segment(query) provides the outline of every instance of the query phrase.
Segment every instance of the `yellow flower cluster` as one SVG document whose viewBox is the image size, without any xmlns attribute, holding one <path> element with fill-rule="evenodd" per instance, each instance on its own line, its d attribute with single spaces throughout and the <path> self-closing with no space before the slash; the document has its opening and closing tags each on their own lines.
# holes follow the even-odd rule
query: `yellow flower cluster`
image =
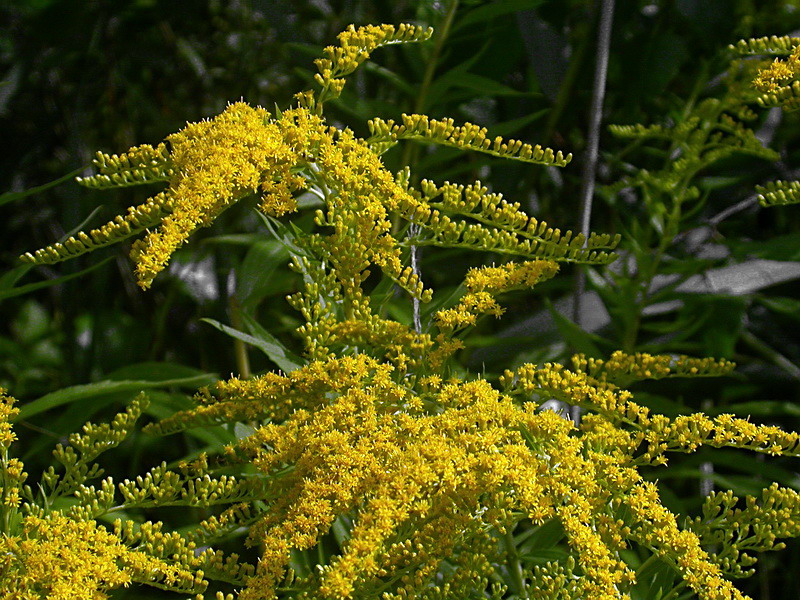
<svg viewBox="0 0 800 600">
<path fill-rule="evenodd" d="M 551 148 L 544 148 L 539 145 L 532 146 L 519 140 L 505 140 L 501 137 L 489 138 L 487 129 L 468 122 L 457 126 L 452 118 L 441 120 L 432 119 L 425 115 L 414 114 L 410 115 L 402 114 L 402 124 L 397 124 L 392 120 L 385 121 L 379 118 L 372 119 L 368 123 L 371 135 L 368 141 L 384 151 L 393 143 L 401 139 L 412 139 L 434 141 L 439 144 L 466 150 L 473 150 L 499 157 L 519 160 L 525 162 L 563 167 L 571 161 L 572 154 L 563 155 L 561 151 L 554 152 Z"/>
<path fill-rule="evenodd" d="M 736 364 L 724 359 L 718 360 L 710 358 L 694 358 L 683 355 L 678 356 L 666 355 L 653 355 L 646 353 L 627 354 L 621 351 L 614 351 L 607 360 L 588 358 L 581 353 L 572 357 L 573 365 L 578 372 L 582 372 L 599 381 L 612 383 L 620 387 L 626 387 L 636 381 L 648 379 L 660 379 L 668 377 L 683 377 L 720 376 L 730 374 L 735 368 Z"/>
<path fill-rule="evenodd" d="M 131 255 L 135 262 L 139 286 L 147 288 L 158 273 L 164 269 L 171 255 L 199 227 L 208 226 L 224 210 L 245 195 L 260 192 L 263 198 L 260 208 L 264 213 L 277 216 L 295 209 L 292 192 L 304 186 L 304 180 L 290 172 L 298 160 L 295 144 L 296 127 L 287 126 L 286 132 L 261 108 L 252 108 L 242 102 L 231 105 L 215 119 L 187 125 L 186 129 L 167 137 L 171 149 L 167 158 L 164 144 L 155 149 L 145 146 L 135 147 L 122 156 L 102 156 L 98 161 L 102 173 L 84 181 L 91 185 L 127 185 L 130 173 L 149 161 L 159 163 L 153 156 L 161 157 L 170 164 L 161 177 L 154 177 L 149 180 L 168 179 L 169 188 L 97 230 L 79 234 L 65 242 L 22 256 L 24 260 L 35 263 L 54 262 L 118 241 L 160 223 L 159 228 L 134 244 Z M 285 122 L 291 121 L 294 115 L 288 114 Z"/>
<path fill-rule="evenodd" d="M 422 41 L 429 39 L 434 29 L 407 24 L 401 24 L 396 27 L 390 24 L 370 25 L 356 28 L 352 25 L 338 36 L 340 47 L 328 46 L 323 50 L 324 58 L 317 59 L 315 63 L 319 70 L 314 79 L 323 87 L 319 99 L 320 103 L 339 96 L 345 84 L 345 76 L 350 74 L 361 64 L 366 61 L 374 50 L 386 44 Z"/>
<path fill-rule="evenodd" d="M 323 389 L 315 390 L 321 401 L 315 410 L 298 409 L 286 420 L 261 427 L 232 450 L 231 457 L 244 457 L 275 483 L 274 498 L 263 517 L 250 528 L 250 540 L 264 550 L 256 572 L 240 595 L 240 599 L 275 598 L 288 569 L 292 552 L 314 548 L 342 514 L 354 520 L 341 554 L 315 574 L 303 578 L 289 572 L 293 588 L 304 597 L 350 598 L 380 587 L 407 572 L 390 597 L 401 598 L 427 585 L 441 559 L 452 556 L 456 544 L 468 545 L 473 532 L 468 524 L 483 523 L 504 532 L 525 516 L 537 525 L 552 519 L 560 520 L 582 571 L 577 597 L 621 599 L 635 578 L 618 553 L 634 540 L 676 564 L 691 587 L 703 598 L 741 598 L 704 551 L 696 534 L 678 529 L 674 516 L 663 508 L 652 485 L 642 481 L 630 460 L 640 438 L 602 419 L 587 419 L 582 436 L 575 436 L 572 424 L 549 411 L 535 412 L 535 404 L 518 405 L 483 381 L 426 382 L 424 396 L 434 390 L 438 412 L 398 410 L 403 405 L 421 406 L 413 389 L 396 384 L 387 366 L 365 359 L 360 381 L 352 380 L 333 398 Z"/>
<path fill-rule="evenodd" d="M 792 51 L 790 55 L 784 60 L 776 59 L 766 68 L 759 70 L 758 74 L 753 83 L 757 90 L 765 94 L 770 93 L 774 93 L 784 87 L 789 83 L 795 80 L 800 73 L 800 46 L 796 46 Z"/>
<path fill-rule="evenodd" d="M 75 521 L 55 512 L 43 517 L 31 515 L 24 518 L 20 535 L 0 537 L 0 597 L 9 599 L 36 600 L 45 597 L 52 600 L 72 600 L 76 598 L 104 599 L 111 590 L 136 582 L 147 582 L 159 588 L 162 581 L 170 589 L 183 592 L 197 592 L 206 589 L 201 572 L 197 575 L 179 567 L 128 548 L 117 537 L 91 520 Z"/>
<path fill-rule="evenodd" d="M 172 200 L 172 212 L 162 220 L 160 228 L 133 245 L 132 252 L 139 284 L 145 289 L 165 266 L 171 255 L 199 227 L 210 225 L 219 214 L 244 195 L 259 192 L 264 194 L 260 209 L 267 214 L 279 216 L 296 208 L 290 192 L 303 187 L 303 180 L 290 172 L 296 161 L 296 155 L 277 124 L 269 121 L 269 112 L 259 108 L 254 109 L 243 103 L 235 103 L 213 120 L 190 124 L 182 131 L 168 137 L 174 174 L 170 181 L 169 195 Z"/>
<path fill-rule="evenodd" d="M 207 461 L 200 460 L 182 476 L 161 464 L 143 476 L 117 484 L 108 476 L 97 486 L 87 483 L 103 473 L 93 460 L 104 451 L 120 444 L 148 404 L 142 393 L 108 424 L 86 424 L 81 433 L 70 434 L 68 446 L 58 445 L 53 455 L 65 470 L 59 474 L 52 466 L 43 473 L 36 497 L 29 486 L 22 486 L 26 477 L 21 460 L 9 457 L 8 446 L 15 438 L 10 424 L 18 412 L 13 406 L 14 400 L 0 389 L 0 432 L 4 441 L 0 450 L 0 599 L 76 598 L 104 598 L 114 589 L 136 583 L 180 593 L 201 592 L 207 587 L 206 576 L 242 585 L 255 569 L 247 563 L 208 546 L 220 529 L 212 519 L 200 524 L 196 530 L 185 536 L 165 531 L 160 523 L 117 520 L 109 531 L 96 520 L 115 511 L 160 506 L 210 506 L 264 500 L 268 495 L 263 479 L 209 475 Z M 246 519 L 250 510 L 239 505 L 226 511 L 233 517 Z M 115 503 L 115 491 L 121 492 L 123 503 Z"/>
<path fill-rule="evenodd" d="M 21 501 L 21 488 L 27 477 L 23 464 L 20 460 L 9 455 L 9 451 L 12 444 L 17 438 L 12 428 L 12 423 L 20 411 L 14 405 L 16 399 L 7 395 L 5 389 L 0 388 L 0 533 L 7 532 L 13 529 L 18 514 L 17 510 Z"/>
<path fill-rule="evenodd" d="M 787 37 L 764 41 L 758 40 L 743 40 L 736 49 L 742 53 L 772 54 L 787 55 L 783 58 L 777 58 L 771 63 L 759 69 L 752 83 L 753 87 L 760 93 L 756 100 L 762 107 L 781 106 L 786 110 L 797 110 L 800 106 L 800 39 Z M 791 47 L 785 47 L 791 42 Z"/>
<path fill-rule="evenodd" d="M 631 511 L 634 539 L 654 550 L 659 557 L 677 566 L 686 582 L 701 600 L 742 600 L 746 598 L 731 582 L 723 578 L 719 567 L 712 562 L 706 551 L 702 549 L 699 538 L 692 531 L 679 529 L 674 515 L 665 508 L 661 502 L 655 484 L 648 482 L 642 482 L 631 489 L 626 503 Z"/>
<path fill-rule="evenodd" d="M 15 399 L 7 394 L 5 388 L 0 388 L 0 448 L 6 452 L 15 440 L 16 436 L 12 428 L 12 423 L 20 411 L 14 405 Z"/>
<path fill-rule="evenodd" d="M 145 427 L 145 431 L 163 435 L 187 428 L 235 421 L 246 422 L 283 421 L 299 410 L 315 410 L 328 403 L 326 399 L 329 394 L 338 395 L 344 390 L 357 386 L 376 369 L 392 369 L 386 365 L 380 366 L 376 360 L 363 354 L 353 356 L 335 357 L 325 361 L 316 361 L 285 375 L 270 373 L 247 380 L 234 378 L 216 383 L 216 395 L 205 387 L 196 397 L 199 405 L 189 410 L 181 412 Z"/>
<path fill-rule="evenodd" d="M 631 393 L 605 380 L 599 380 L 584 373 L 570 371 L 559 364 L 548 363 L 541 367 L 531 364 L 524 365 L 514 371 L 507 370 L 501 379 L 505 392 L 530 398 L 532 394 L 541 399 L 555 398 L 590 410 L 613 424 L 628 426 L 634 433 L 629 449 L 630 457 L 640 464 L 666 464 L 665 451 L 693 452 L 702 446 L 741 448 L 772 455 L 800 456 L 800 433 L 785 431 L 775 426 L 757 425 L 729 414 L 712 417 L 699 413 L 671 418 L 658 414 L 652 414 L 648 408 L 633 402 Z M 702 359 L 706 374 L 724 374 L 731 366 L 727 361 L 709 363 Z M 632 361 L 618 355 L 617 362 L 630 365 Z M 635 457 L 635 451 L 644 442 L 646 450 Z M 693 366 L 683 376 L 696 376 L 703 373 L 692 373 Z M 587 425 L 594 422 L 594 417 L 588 416 Z M 659 359 L 644 362 L 658 365 Z M 662 375 L 667 372 L 662 366 Z M 579 363 L 586 360 L 578 358 Z"/>
<path fill-rule="evenodd" d="M 293 231 L 293 268 L 304 276 L 305 289 L 289 298 L 306 322 L 300 328 L 309 363 L 289 373 L 223 381 L 198 393 L 196 406 L 145 428 L 159 434 L 224 423 L 246 423 L 222 457 L 223 469 L 244 464 L 248 476 L 212 475 L 207 455 L 171 471 L 164 462 L 136 479 L 88 485 L 101 471 L 92 459 L 122 441 L 147 404 L 142 396 L 108 425 L 88 425 L 54 453 L 65 473 L 50 469 L 42 476 L 43 505 L 35 503 L 20 462 L 7 455 L 13 440 L 14 401 L 0 392 L 0 474 L 2 478 L 0 592 L 13 580 L 25 597 L 104 597 L 107 591 L 136 581 L 181 592 L 204 591 L 206 576 L 240 588 L 239 600 L 381 597 L 386 599 L 466 597 L 487 584 L 499 560 L 508 560 L 518 596 L 626 600 L 636 577 L 623 557 L 633 543 L 674 566 L 702 600 L 738 600 L 745 598 L 722 576 L 748 565 L 735 540 L 726 538 L 718 558 L 703 549 L 723 525 L 713 519 L 682 530 L 637 468 L 667 463 L 666 452 L 693 452 L 702 446 L 743 448 L 776 455 L 800 455 L 800 435 L 726 415 L 666 417 L 634 402 L 627 385 L 646 378 L 727 375 L 734 367 L 729 361 L 618 353 L 603 361 L 576 355 L 572 371 L 559 364 L 526 365 L 504 373 L 499 390 L 486 380 L 451 377 L 445 361 L 464 344 L 455 335 L 484 314 L 502 315 L 497 294 L 533 286 L 557 274 L 556 260 L 603 264 L 613 261 L 618 235 L 573 235 L 536 220 L 479 182 L 468 186 L 424 180 L 414 190 L 408 168 L 394 175 L 381 162 L 380 153 L 400 139 L 419 139 L 525 161 L 564 166 L 571 157 L 514 140 L 490 139 L 484 127 L 403 114 L 401 123 L 373 119 L 368 141 L 325 124 L 322 103 L 340 95 L 345 77 L 382 45 L 427 39 L 431 30 L 409 25 L 349 28 L 317 63 L 322 92 L 298 94 L 298 106 L 275 115 L 238 102 L 210 120 L 190 124 L 158 146 L 138 146 L 121 155 L 98 155 L 96 175 L 81 182 L 97 188 L 163 181 L 168 188 L 101 228 L 25 256 L 30 263 L 53 262 L 147 231 L 131 250 L 140 286 L 147 288 L 173 254 L 197 230 L 247 195 L 261 195 L 260 208 L 280 236 L 279 216 L 296 211 L 295 193 L 306 188 L 324 201 L 311 232 Z M 433 314 L 437 336 L 382 317 L 363 288 L 373 266 L 418 301 L 432 299 L 415 269 L 404 265 L 404 251 L 426 245 L 467 248 L 524 257 L 525 262 L 469 270 L 460 303 Z M 736 150 L 767 155 L 750 130 L 728 114 L 731 105 L 709 98 L 676 127 L 620 128 L 621 135 L 672 138 L 683 153 L 666 174 L 641 174 L 637 184 L 671 194 L 691 170 Z M 763 497 L 763 507 L 739 514 L 728 496 L 709 506 L 738 528 L 753 527 L 760 551 L 775 547 L 776 536 L 799 534 L 800 496 L 776 489 Z M 513 532 L 520 526 L 555 524 L 565 533 L 570 559 L 526 574 L 520 567 Z M 169 506 L 222 506 L 183 536 L 158 523 L 117 521 L 112 533 L 95 521 L 111 512 Z M 216 550 L 212 544 L 243 527 L 261 556 L 256 567 Z M 796 73 L 799 52 L 762 75 L 764 90 L 776 95 Z M 304 552 L 324 552 L 331 532 L 341 550 L 310 572 L 293 571 Z M 588 410 L 579 426 L 538 405 L 554 397 Z M 393 215 L 413 227 L 401 242 Z M 73 504 L 62 512 L 51 510 L 55 501 Z M 683 200 L 700 193 L 690 187 Z"/>
<path fill-rule="evenodd" d="M 512 396 L 523 391 L 549 396 L 558 395 L 599 412 L 585 417 L 578 437 L 572 424 L 549 411 L 537 412 L 535 402 L 515 403 L 483 380 L 443 382 L 438 375 L 400 383 L 392 366 L 362 355 L 317 362 L 284 376 L 269 374 L 251 381 L 231 380 L 219 384 L 218 399 L 206 394 L 197 414 L 221 404 L 234 411 L 240 402 L 253 418 L 273 420 L 231 448 L 231 458 L 246 459 L 273 482 L 267 510 L 208 524 L 214 530 L 241 519 L 251 523 L 250 540 L 264 550 L 255 574 L 248 579 L 240 599 L 274 598 L 287 574 L 301 597 L 347 598 L 378 588 L 408 572 L 388 598 L 401 598 L 429 584 L 443 558 L 454 556 L 456 545 L 469 546 L 475 522 L 507 531 L 523 516 L 538 524 L 556 518 L 564 528 L 582 574 L 575 587 L 577 597 L 621 599 L 635 578 L 618 553 L 635 541 L 675 564 L 702 599 L 741 598 L 691 531 L 682 531 L 658 499 L 654 486 L 641 480 L 635 464 L 658 464 L 665 450 L 691 451 L 703 444 L 766 449 L 792 454 L 798 437 L 724 416 L 713 419 L 699 415 L 669 420 L 633 403 L 630 394 L 607 382 L 552 364 L 536 370 L 530 366 L 506 375 Z M 354 521 L 340 555 L 315 574 L 304 578 L 287 570 L 293 551 L 312 549 L 344 514 Z M 593 362 L 595 370 L 613 365 L 627 375 L 649 367 L 652 375 L 667 376 L 676 365 L 663 357 L 614 355 L 607 363 Z M 477 271 L 468 278 L 475 288 L 501 288 L 510 281 L 526 281 L 502 266 L 487 280 Z M 168 431 L 191 423 L 191 413 L 161 423 Z M 727 363 L 700 364 L 707 372 L 726 371 Z M 691 376 L 694 363 L 683 358 L 681 371 Z M 642 442 L 651 449 L 635 457 Z M 498 550 L 485 547 L 484 558 Z"/>
<path fill-rule="evenodd" d="M 475 324 L 478 314 L 491 314 L 497 317 L 502 316 L 503 310 L 495 300 L 494 295 L 510 290 L 530 288 L 539 283 L 554 276 L 559 269 L 556 262 L 545 260 L 536 260 L 519 263 L 507 263 L 500 267 L 485 267 L 472 269 L 467 273 L 464 283 L 468 292 L 455 307 L 438 311 L 434 316 L 435 323 L 442 332 L 448 334 Z"/>
</svg>

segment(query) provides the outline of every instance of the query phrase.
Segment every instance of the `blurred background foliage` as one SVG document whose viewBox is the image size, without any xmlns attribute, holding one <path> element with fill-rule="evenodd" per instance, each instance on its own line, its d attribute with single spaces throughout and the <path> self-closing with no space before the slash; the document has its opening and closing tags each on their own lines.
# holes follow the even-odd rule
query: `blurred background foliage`
<svg viewBox="0 0 800 600">
<path fill-rule="evenodd" d="M 389 169 L 411 164 L 413 177 L 467 183 L 479 178 L 536 217 L 562 229 L 578 228 L 580 177 L 596 53 L 597 2 L 586 0 L 432 0 L 372 2 L 357 0 L 174 1 L 159 0 L 34 0 L 0 3 L 0 180 L 4 275 L 0 276 L 0 384 L 30 406 L 19 429 L 31 474 L 47 463 L 47 449 L 88 418 L 100 418 L 130 399 L 142 384 L 155 389 L 151 417 L 163 416 L 185 404 L 193 388 L 247 368 L 255 373 L 274 368 L 274 349 L 301 350 L 291 332 L 300 322 L 284 299 L 299 283 L 286 266 L 287 254 L 247 203 L 230 211 L 179 253 L 147 294 L 135 286 L 124 246 L 46 268 L 19 267 L 18 254 L 54 242 L 81 225 L 97 226 L 149 194 L 143 189 L 101 194 L 68 181 L 27 196 L 21 192 L 88 169 L 94 151 L 120 152 L 137 143 L 156 143 L 185 124 L 219 113 L 230 100 L 286 108 L 294 93 L 312 86 L 313 60 L 349 24 L 415 22 L 437 28 L 430 43 L 382 49 L 349 82 L 341 99 L 326 109 L 330 121 L 366 136 L 369 117 L 397 118 L 404 111 L 472 121 L 496 134 L 547 145 L 576 155 L 566 169 L 541 168 L 441 147 L 400 145 L 384 156 Z M 592 230 L 623 234 L 623 258 L 609 270 L 593 270 L 578 315 L 573 314 L 574 267 L 532 293 L 509 295 L 505 318 L 483 320 L 458 358 L 459 365 L 492 377 L 525 361 L 565 360 L 576 350 L 603 358 L 616 348 L 731 358 L 739 362 L 741 376 L 719 380 L 652 382 L 634 389 L 639 401 L 670 415 L 694 411 L 729 412 L 799 430 L 800 336 L 800 213 L 790 208 L 760 209 L 753 191 L 755 183 L 800 175 L 800 123 L 796 114 L 760 110 L 752 128 L 782 156 L 777 163 L 736 154 L 703 169 L 693 181 L 701 197 L 685 210 L 653 277 L 624 292 L 624 280 L 659 241 L 658 217 L 633 189 L 612 185 L 639 168 L 658 170 L 675 158 L 674 149 L 613 138 L 606 124 L 680 123 L 701 99 L 720 95 L 731 43 L 743 37 L 795 33 L 800 26 L 800 2 L 771 0 L 634 0 L 616 3 Z M 729 451 L 674 458 L 669 469 L 654 471 L 668 507 L 692 513 L 710 486 L 749 494 L 773 480 L 800 489 L 797 464 Z M 189 434 L 179 442 L 136 436 L 110 457 L 108 472 L 124 479 L 150 464 L 220 447 L 235 433 L 221 429 Z M 800 549 L 795 543 L 786 553 L 764 557 L 758 577 L 742 582 L 743 590 L 762 600 L 800 597 Z M 422 254 L 422 279 L 444 299 L 454 294 L 467 268 L 501 258 L 428 248 Z M 411 303 L 399 295 L 388 306 L 391 316 L 410 323 Z M 238 346 L 224 327 L 240 330 L 256 345 Z M 633 330 L 620 324 L 633 313 L 637 320 Z"/>
</svg>

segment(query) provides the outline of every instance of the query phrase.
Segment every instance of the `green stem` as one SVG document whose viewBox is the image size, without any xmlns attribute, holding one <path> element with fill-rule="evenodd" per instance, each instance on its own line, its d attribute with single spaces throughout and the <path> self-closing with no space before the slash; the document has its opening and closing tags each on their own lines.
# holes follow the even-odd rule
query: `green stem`
<svg viewBox="0 0 800 600">
<path fill-rule="evenodd" d="M 643 312 L 649 302 L 649 295 L 653 280 L 658 273 L 660 265 L 667 250 L 673 242 L 679 231 L 681 220 L 683 216 L 682 207 L 690 182 L 699 169 L 693 169 L 685 174 L 675 191 L 671 209 L 664 224 L 660 237 L 658 245 L 654 251 L 648 252 L 649 258 L 646 262 L 642 260 L 643 256 L 637 256 L 637 266 L 640 270 L 636 277 L 639 283 L 634 288 L 638 293 L 638 297 L 634 299 L 635 310 L 630 325 L 626 330 L 622 342 L 622 350 L 630 354 L 635 348 L 642 319 Z"/>
<path fill-rule="evenodd" d="M 521 599 L 525 591 L 525 586 L 522 567 L 514 540 L 513 535 L 513 525 L 504 533 L 503 541 L 508 559 L 507 564 L 517 594 Z M 528 597 L 526 593 L 524 597 Z"/>
<path fill-rule="evenodd" d="M 783 355 L 759 339 L 745 328 L 741 334 L 742 341 L 764 357 L 767 360 L 785 371 L 794 378 L 800 380 L 800 368 L 789 360 Z"/>
<path fill-rule="evenodd" d="M 6 494 L 5 494 L 8 484 L 6 478 L 8 458 L 7 450 L 4 448 L 0 457 L 0 483 L 2 483 L 2 487 L 0 490 L 0 514 L 2 517 L 2 529 L 1 533 L 5 535 L 10 535 L 10 514 L 11 508 L 6 505 L 5 500 Z"/>
<path fill-rule="evenodd" d="M 648 567 L 659 558 L 655 554 L 651 554 L 637 569 L 635 575 L 637 580 L 647 567 Z"/>
<path fill-rule="evenodd" d="M 436 28 L 437 33 L 432 53 L 427 63 L 426 68 L 414 106 L 413 112 L 420 113 L 424 111 L 427 98 L 444 44 L 449 34 L 459 2 L 459 0 L 452 0 L 449 4 L 442 25 Z M 411 166 L 413 178 L 413 167 L 417 161 L 419 149 L 418 144 L 406 144 L 403 154 L 401 164 Z"/>
<path fill-rule="evenodd" d="M 661 600 L 670 600 L 678 596 L 678 595 L 687 585 L 685 581 L 680 581 L 673 589 L 664 596 L 663 596 Z"/>
<path fill-rule="evenodd" d="M 581 214 L 580 229 L 585 238 L 589 239 L 590 224 L 598 158 L 599 138 L 605 91 L 611 32 L 613 20 L 614 0 L 601 0 L 599 7 L 600 17 L 598 28 L 597 51 L 587 142 L 581 179 Z M 583 296 L 586 284 L 586 271 L 580 268 L 576 270 L 573 310 L 573 320 L 584 329 L 586 321 L 582 305 Z"/>
<path fill-rule="evenodd" d="M 248 353 L 245 343 L 241 340 L 234 338 L 234 346 L 235 358 L 238 372 L 240 377 L 244 379 L 249 379 L 251 375 L 251 371 Z M 231 317 L 231 321 L 233 328 L 243 332 L 244 325 L 241 306 L 235 294 L 231 294 L 228 303 Z"/>
</svg>

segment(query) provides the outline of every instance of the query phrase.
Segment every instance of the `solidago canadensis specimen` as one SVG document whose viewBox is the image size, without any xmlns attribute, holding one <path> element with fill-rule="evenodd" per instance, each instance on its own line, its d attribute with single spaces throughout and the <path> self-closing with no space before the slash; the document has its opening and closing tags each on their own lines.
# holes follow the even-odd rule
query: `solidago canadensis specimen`
<svg viewBox="0 0 800 600">
<path fill-rule="evenodd" d="M 65 472 L 47 471 L 37 492 L 26 486 L 22 463 L 10 455 L 16 410 L 10 397 L 0 395 L 0 476 L 2 480 L 0 559 L 3 598 L 105 597 L 107 591 L 134 582 L 201 595 L 210 581 L 234 591 L 243 600 L 278 598 L 526 598 L 627 599 L 637 575 L 624 559 L 623 550 L 637 546 L 675 570 L 689 590 L 704 600 L 745 598 L 727 578 L 747 576 L 755 560 L 745 552 L 778 548 L 777 538 L 800 535 L 800 496 L 773 485 L 741 509 L 730 492 L 709 495 L 699 518 L 682 523 L 660 501 L 656 485 L 642 477 L 641 469 L 667 464 L 669 452 L 693 452 L 702 446 L 740 448 L 772 455 L 799 455 L 800 436 L 726 415 L 665 417 L 637 403 L 626 387 L 645 378 L 720 376 L 735 368 L 727 361 L 617 352 L 606 361 L 575 355 L 572 366 L 524 364 L 493 383 L 480 377 L 454 377 L 448 359 L 463 345 L 460 336 L 483 314 L 502 315 L 498 294 L 533 286 L 556 275 L 560 262 L 608 264 L 618 239 L 607 235 L 575 236 L 538 221 L 482 184 L 410 183 L 410 171 L 388 172 L 380 155 L 402 139 L 426 141 L 537 164 L 565 167 L 571 156 L 512 140 L 492 139 L 482 127 L 404 114 L 399 122 L 372 119 L 367 140 L 325 124 L 324 103 L 340 95 L 347 76 L 382 45 L 426 40 L 432 31 L 410 25 L 349 28 L 318 62 L 320 91 L 298 93 L 296 106 L 276 114 L 238 102 L 213 119 L 189 125 L 157 146 L 138 146 L 121 155 L 98 154 L 96 174 L 80 183 L 101 188 L 164 182 L 167 188 L 106 225 L 22 257 L 35 264 L 56 262 L 140 234 L 131 251 L 139 284 L 145 289 L 197 228 L 211 225 L 220 213 L 245 197 L 259 196 L 258 210 L 289 248 L 306 288 L 288 299 L 306 321 L 298 331 L 305 344 L 308 362 L 293 371 L 224 381 L 197 394 L 197 406 L 144 428 L 159 435 L 221 423 L 246 423 L 249 432 L 213 461 L 204 456 L 174 472 L 162 464 L 134 481 L 89 483 L 101 475 L 95 456 L 123 440 L 148 400 L 142 395 L 109 425 L 88 425 L 54 453 Z M 419 302 L 432 300 L 417 271 L 404 265 L 409 248 L 427 245 L 488 251 L 509 261 L 468 271 L 461 300 L 434 313 L 426 330 L 384 318 L 362 286 L 373 267 Z M 110 521 L 116 511 L 176 506 L 221 506 L 221 511 L 181 535 L 152 522 Z M 527 538 L 546 526 L 562 533 L 569 558 L 535 565 L 525 558 Z M 315 231 L 290 230 L 276 219 L 298 211 L 295 194 L 304 189 L 320 198 Z M 254 565 L 214 547 L 242 527 L 260 556 Z M 539 406 L 553 397 L 581 407 L 587 412 L 579 425 Z M 311 569 L 300 559 L 313 549 L 323 558 Z M 335 541 L 337 552 L 327 558 L 323 548 Z M 221 469 L 242 471 L 240 476 L 215 474 Z"/>
<path fill-rule="evenodd" d="M 789 36 L 772 36 L 741 41 L 730 48 L 742 55 L 761 55 L 776 56 L 773 62 L 761 65 L 753 82 L 756 93 L 756 101 L 763 108 L 780 107 L 787 111 L 794 111 L 800 108 L 800 38 Z M 800 203 L 800 182 L 779 180 L 757 187 L 760 204 L 766 207 Z"/>
</svg>

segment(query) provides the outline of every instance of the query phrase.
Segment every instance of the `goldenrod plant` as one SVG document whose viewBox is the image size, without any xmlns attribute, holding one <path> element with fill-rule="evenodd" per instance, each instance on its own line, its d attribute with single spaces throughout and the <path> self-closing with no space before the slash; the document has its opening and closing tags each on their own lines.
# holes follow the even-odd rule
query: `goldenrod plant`
<svg viewBox="0 0 800 600">
<path fill-rule="evenodd" d="M 771 485 L 757 498 L 738 499 L 726 491 L 708 497 L 698 518 L 674 514 L 663 503 L 650 471 L 668 464 L 670 453 L 693 453 L 702 448 L 735 448 L 771 456 L 799 456 L 800 435 L 726 414 L 667 417 L 638 402 L 627 388 L 639 380 L 730 376 L 735 366 L 727 360 L 618 351 L 606 359 L 576 354 L 570 367 L 556 363 L 519 365 L 495 380 L 459 369 L 452 358 L 480 315 L 502 315 L 501 294 L 534 287 L 557 275 L 561 263 L 606 265 L 615 260 L 619 235 L 574 235 L 541 222 L 482 183 L 413 182 L 409 168 L 389 172 L 380 156 L 403 138 L 550 167 L 566 167 L 571 155 L 498 137 L 473 124 L 412 114 L 395 121 L 373 119 L 366 139 L 326 122 L 325 105 L 339 96 L 349 75 L 383 45 L 426 41 L 432 30 L 414 25 L 349 27 L 317 62 L 319 90 L 298 93 L 295 106 L 273 112 L 237 101 L 212 119 L 188 125 L 158 146 L 137 146 L 120 155 L 98 154 L 96 175 L 79 180 L 85 186 L 107 188 L 163 182 L 165 189 L 106 225 L 21 257 L 30 264 L 51 264 L 139 234 L 130 251 L 139 285 L 147 290 L 178 248 L 235 204 L 255 195 L 265 226 L 284 244 L 305 287 L 287 299 L 305 321 L 297 330 L 306 351 L 302 361 L 284 360 L 283 371 L 224 380 L 197 392 L 195 405 L 144 427 L 156 436 L 226 423 L 237 436 L 218 456 L 201 455 L 173 468 L 161 463 L 133 481 L 102 480 L 95 458 L 127 436 L 148 401 L 144 393 L 108 425 L 89 425 L 54 451 L 62 470 L 46 470 L 38 487 L 26 486 L 22 463 L 12 456 L 14 400 L 3 394 L 0 415 L 2 498 L 0 584 L 3 598 L 105 598 L 114 589 L 137 582 L 177 592 L 237 599 L 465 598 L 610 599 L 683 597 L 720 600 L 745 598 L 730 579 L 751 575 L 755 552 L 780 549 L 780 539 L 800 535 L 800 497 L 793 490 Z M 462 294 L 409 324 L 387 317 L 373 296 L 374 276 L 407 294 L 410 302 L 429 303 L 435 296 L 410 258 L 422 245 L 490 252 L 495 263 L 467 271 Z M 706 161 L 735 150 L 772 158 L 721 102 L 706 102 L 675 136 L 697 160 Z M 195 526 L 174 532 L 160 522 L 131 516 L 147 509 L 172 506 L 219 507 Z M 679 207 L 697 197 L 689 181 L 698 163 L 677 160 L 658 188 Z M 314 226 L 302 229 L 295 222 L 300 191 L 316 197 Z M 553 398 L 585 409 L 579 424 L 542 407 Z M 662 129 L 633 129 L 618 133 L 661 136 Z M 238 555 L 221 552 L 233 540 L 244 541 Z M 656 184 L 642 172 L 635 183 L 647 189 Z M 630 561 L 634 548 L 650 557 L 641 564 Z"/>
<path fill-rule="evenodd" d="M 667 122 L 648 125 L 612 125 L 608 128 L 615 137 L 631 141 L 624 154 L 633 147 L 646 145 L 651 155 L 658 157 L 662 165 L 658 168 L 623 165 L 630 173 L 604 190 L 611 202 L 620 203 L 623 189 L 629 200 L 635 199 L 635 213 L 620 223 L 629 241 L 625 258 L 602 274 L 593 273 L 591 279 L 613 316 L 613 325 L 620 348 L 631 353 L 642 344 L 641 333 L 651 306 L 675 299 L 670 293 L 689 278 L 702 272 L 706 265 L 699 261 L 681 261 L 680 237 L 698 224 L 692 220 L 704 206 L 709 193 L 701 190 L 698 180 L 713 166 L 738 154 L 773 162 L 781 158 L 777 152 L 763 145 L 748 124 L 758 117 L 750 106 L 756 95 L 752 88 L 753 66 L 734 61 L 722 78 L 723 92 L 703 99 L 694 96 L 678 114 Z M 669 285 L 654 286 L 655 279 L 667 273 L 673 275 Z"/>
<path fill-rule="evenodd" d="M 744 39 L 730 49 L 742 55 L 776 56 L 773 60 L 759 69 L 753 83 L 758 93 L 757 102 L 761 108 L 781 107 L 784 111 L 791 112 L 800 109 L 800 38 L 789 36 Z M 756 188 L 760 204 L 765 207 L 800 203 L 800 182 L 777 180 Z"/>
</svg>

